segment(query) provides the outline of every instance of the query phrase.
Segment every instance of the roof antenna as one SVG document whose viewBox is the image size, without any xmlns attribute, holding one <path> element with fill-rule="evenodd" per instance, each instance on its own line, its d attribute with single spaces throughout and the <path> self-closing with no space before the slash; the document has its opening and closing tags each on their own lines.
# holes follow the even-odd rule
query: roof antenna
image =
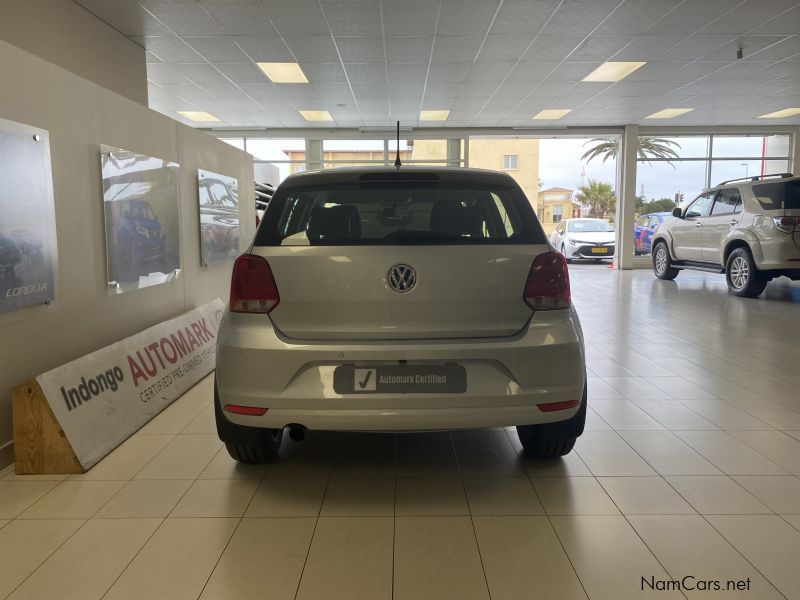
<svg viewBox="0 0 800 600">
<path fill-rule="evenodd" d="M 397 139 L 396 154 L 396 158 L 393 165 L 399 169 L 402 165 L 401 160 L 399 155 L 400 133 L 400 124 L 399 119 L 396 123 L 396 128 L 397 133 L 396 135 Z"/>
</svg>

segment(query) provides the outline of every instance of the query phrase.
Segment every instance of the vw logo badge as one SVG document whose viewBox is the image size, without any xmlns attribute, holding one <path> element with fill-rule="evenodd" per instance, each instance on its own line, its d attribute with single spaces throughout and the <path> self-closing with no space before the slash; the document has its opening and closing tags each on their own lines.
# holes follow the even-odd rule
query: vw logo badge
<svg viewBox="0 0 800 600">
<path fill-rule="evenodd" d="M 416 272 L 410 265 L 404 264 L 398 264 L 391 267 L 388 273 L 387 279 L 389 287 L 396 292 L 401 293 L 406 293 L 410 291 L 415 287 L 417 279 Z"/>
</svg>

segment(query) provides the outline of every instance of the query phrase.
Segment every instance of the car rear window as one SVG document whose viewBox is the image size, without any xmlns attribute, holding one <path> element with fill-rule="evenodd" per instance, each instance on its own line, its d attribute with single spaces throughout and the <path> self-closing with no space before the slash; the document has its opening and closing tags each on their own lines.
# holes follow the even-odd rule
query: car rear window
<svg viewBox="0 0 800 600">
<path fill-rule="evenodd" d="M 319 246 L 334 245 L 546 244 L 546 238 L 530 204 L 518 187 L 494 188 L 443 182 L 393 182 L 330 184 L 323 187 L 293 187 L 277 191 L 270 203 L 256 237 L 256 246 L 305 245 Z"/>
<path fill-rule="evenodd" d="M 791 180 L 793 181 L 772 182 L 753 185 L 753 191 L 763 209 L 768 210 L 800 209 L 800 180 Z"/>
</svg>

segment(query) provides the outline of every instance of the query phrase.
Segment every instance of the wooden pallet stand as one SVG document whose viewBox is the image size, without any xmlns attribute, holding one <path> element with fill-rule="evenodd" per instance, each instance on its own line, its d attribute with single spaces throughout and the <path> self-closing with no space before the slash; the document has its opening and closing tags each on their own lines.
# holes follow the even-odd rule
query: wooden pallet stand
<svg viewBox="0 0 800 600">
<path fill-rule="evenodd" d="M 16 474 L 72 474 L 85 472 L 68 441 L 64 432 L 57 422 L 41 388 L 35 379 L 12 389 L 13 430 Z"/>
</svg>

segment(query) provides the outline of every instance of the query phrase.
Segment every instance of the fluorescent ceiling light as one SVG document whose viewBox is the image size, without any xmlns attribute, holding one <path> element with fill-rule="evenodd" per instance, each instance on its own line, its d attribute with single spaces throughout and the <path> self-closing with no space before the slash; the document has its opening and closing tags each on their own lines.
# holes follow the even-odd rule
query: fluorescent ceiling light
<svg viewBox="0 0 800 600">
<path fill-rule="evenodd" d="M 783 118 L 792 116 L 800 114 L 800 108 L 789 108 L 781 110 L 759 116 L 758 118 Z"/>
<path fill-rule="evenodd" d="M 650 119 L 668 119 L 676 117 L 690 112 L 695 109 L 689 108 L 667 108 L 649 115 L 643 118 Z"/>
<path fill-rule="evenodd" d="M 545 109 L 535 115 L 530 119 L 537 120 L 551 120 L 560 119 L 571 111 L 571 109 Z"/>
<path fill-rule="evenodd" d="M 306 121 L 333 121 L 333 118 L 327 110 L 299 110 L 300 113 Z"/>
<path fill-rule="evenodd" d="M 581 81 L 590 82 L 616 82 L 623 79 L 642 66 L 647 62 L 615 62 L 613 61 L 604 63 L 589 74 Z"/>
<path fill-rule="evenodd" d="M 179 114 L 188 119 L 197 122 L 216 122 L 220 120 L 206 111 L 178 111 L 178 115 Z"/>
<path fill-rule="evenodd" d="M 309 83 L 298 63 L 277 63 L 259 62 L 257 65 L 273 83 Z"/>
<path fill-rule="evenodd" d="M 447 119 L 449 115 L 450 110 L 421 110 L 419 120 L 422 121 L 443 121 Z"/>
</svg>

